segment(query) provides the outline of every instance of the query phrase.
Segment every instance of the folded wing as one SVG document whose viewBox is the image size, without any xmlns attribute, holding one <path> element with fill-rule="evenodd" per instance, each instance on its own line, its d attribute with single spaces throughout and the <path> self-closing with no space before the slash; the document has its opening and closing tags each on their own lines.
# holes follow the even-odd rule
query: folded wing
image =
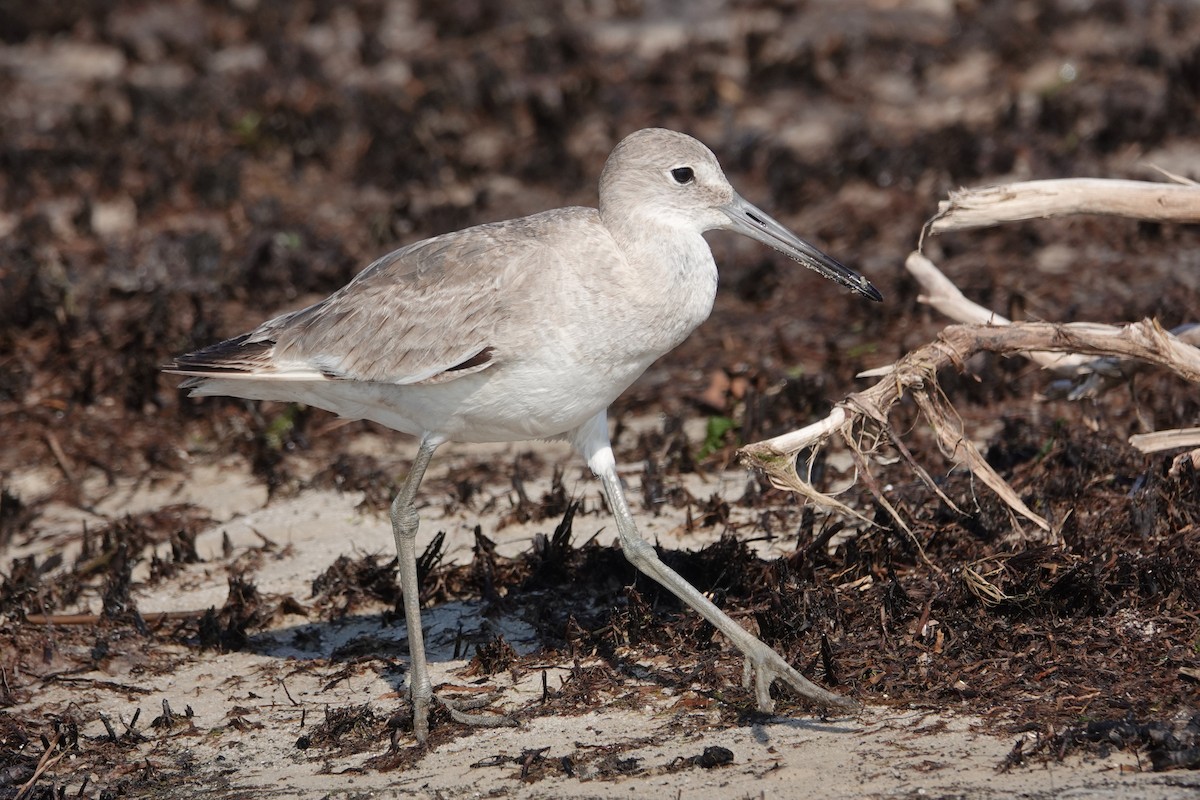
<svg viewBox="0 0 1200 800">
<path fill-rule="evenodd" d="M 276 381 L 346 380 L 400 384 L 437 383 L 492 368 L 499 356 L 492 342 L 511 309 L 506 299 L 520 296 L 519 285 L 526 277 L 538 238 L 527 226 L 545 223 L 536 217 L 486 225 L 425 240 L 390 253 L 368 267 L 345 287 L 319 303 L 268 321 L 252 331 L 177 358 L 167 371 L 193 377 L 183 385 L 196 387 L 206 378 Z"/>
</svg>

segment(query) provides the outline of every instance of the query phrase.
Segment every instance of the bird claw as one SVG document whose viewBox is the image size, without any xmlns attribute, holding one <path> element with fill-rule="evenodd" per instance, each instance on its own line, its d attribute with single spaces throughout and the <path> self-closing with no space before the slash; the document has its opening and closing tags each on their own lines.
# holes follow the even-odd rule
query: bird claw
<svg viewBox="0 0 1200 800">
<path fill-rule="evenodd" d="M 813 684 L 790 665 L 777 653 L 759 641 L 763 648 L 746 654 L 743 671 L 743 686 L 749 691 L 753 679 L 757 707 L 760 712 L 770 714 L 774 712 L 774 702 L 769 690 L 776 679 L 788 685 L 800 695 L 824 707 L 856 712 L 862 705 L 855 700 L 837 695 Z"/>
<path fill-rule="evenodd" d="M 769 714 L 774 712 L 774 702 L 770 695 L 770 687 L 777 675 L 764 664 L 755 665 L 755 659 L 748 654 L 744 661 L 742 685 L 746 690 L 750 690 L 753 682 L 758 710 L 763 713 Z"/>
<path fill-rule="evenodd" d="M 452 719 L 460 724 L 481 727 L 516 727 L 520 724 L 514 718 L 499 714 L 470 714 L 465 712 L 485 707 L 497 698 L 493 695 L 487 695 L 464 701 L 452 701 L 435 693 L 434 698 L 448 711 Z"/>
<path fill-rule="evenodd" d="M 498 695 L 484 695 L 465 700 L 451 700 L 435 693 L 429 696 L 445 709 L 453 720 L 460 724 L 481 727 L 516 727 L 520 724 L 510 716 L 498 714 L 472 714 L 467 712 L 488 706 L 497 699 Z M 427 702 L 413 704 L 413 730 L 418 743 L 424 743 L 428 735 L 429 725 L 429 706 Z"/>
</svg>

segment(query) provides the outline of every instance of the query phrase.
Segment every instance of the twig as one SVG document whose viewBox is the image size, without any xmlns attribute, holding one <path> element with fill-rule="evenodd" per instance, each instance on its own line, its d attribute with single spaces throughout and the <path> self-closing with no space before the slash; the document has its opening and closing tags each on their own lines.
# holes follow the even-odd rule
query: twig
<svg viewBox="0 0 1200 800">
<path fill-rule="evenodd" d="M 99 614 L 81 613 L 79 614 L 27 614 L 26 621 L 31 624 L 69 626 L 98 624 L 102 618 Z M 207 612 L 203 610 L 179 610 L 145 614 L 147 621 L 156 625 L 166 621 L 176 621 L 196 619 L 203 617 Z"/>
<path fill-rule="evenodd" d="M 33 774 L 17 793 L 14 800 L 23 800 L 28 797 L 33 787 L 43 774 L 55 765 L 66 755 L 65 751 L 52 756 L 60 741 L 62 735 L 60 731 L 48 745 Z"/>
<path fill-rule="evenodd" d="M 98 712 L 98 715 L 108 734 L 110 741 L 114 743 L 118 742 L 118 737 L 108 716 L 103 712 Z"/>
<path fill-rule="evenodd" d="M 44 624 L 65 626 L 80 625 L 96 625 L 102 618 L 97 614 L 85 613 L 87 614 L 30 614 L 26 616 L 26 621 L 37 626 Z"/>
<path fill-rule="evenodd" d="M 73 488 L 78 489 L 78 481 L 69 461 L 56 436 L 51 431 L 47 431 L 44 436 L 46 443 L 68 483 Z"/>
</svg>

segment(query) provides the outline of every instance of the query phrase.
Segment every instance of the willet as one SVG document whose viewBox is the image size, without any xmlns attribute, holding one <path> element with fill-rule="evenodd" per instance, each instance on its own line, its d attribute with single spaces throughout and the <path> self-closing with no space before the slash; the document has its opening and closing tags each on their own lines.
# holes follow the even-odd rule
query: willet
<svg viewBox="0 0 1200 800">
<path fill-rule="evenodd" d="M 883 298 L 870 282 L 801 239 L 733 191 L 712 151 L 690 136 L 662 129 L 645 129 L 629 135 L 611 152 L 600 177 L 599 208 L 569 207 L 449 233 L 406 246 L 379 259 L 333 295 L 305 309 L 274 318 L 250 332 L 178 358 L 166 371 L 191 376 L 181 384 L 195 395 L 218 395 L 309 404 L 354 419 L 366 419 L 420 438 L 410 473 L 390 506 L 411 655 L 410 686 L 415 737 L 425 741 L 432 693 L 421 628 L 415 545 L 419 519 L 413 501 L 433 452 L 446 441 L 491 442 L 539 439 L 568 439 L 600 480 L 616 522 L 623 553 L 638 570 L 662 584 L 722 632 L 745 655 L 745 685 L 753 678 L 759 710 L 773 711 L 770 687 L 777 678 L 820 706 L 850 708 L 856 704 L 815 685 L 663 563 L 638 532 L 621 487 L 608 433 L 607 408 L 654 360 L 681 343 L 711 312 L 719 274 L 703 232 L 720 228 L 738 232 L 764 243 L 875 302 Z M 458 718 L 476 722 L 442 699 Z"/>
</svg>

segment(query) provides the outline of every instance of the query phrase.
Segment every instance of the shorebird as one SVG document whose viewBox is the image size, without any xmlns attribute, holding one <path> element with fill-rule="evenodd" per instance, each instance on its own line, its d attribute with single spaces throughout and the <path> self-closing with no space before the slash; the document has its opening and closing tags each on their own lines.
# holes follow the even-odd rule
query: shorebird
<svg viewBox="0 0 1200 800">
<path fill-rule="evenodd" d="M 179 357 L 165 371 L 188 376 L 181 386 L 196 394 L 309 404 L 352 419 L 366 419 L 419 438 L 412 468 L 390 507 L 411 657 L 409 687 L 415 739 L 425 742 L 432 691 L 423 642 L 415 545 L 419 519 L 413 500 L 434 451 L 446 441 L 493 442 L 545 439 L 568 439 L 602 483 L 625 556 L 638 570 L 663 585 L 722 632 L 745 655 L 745 684 L 753 677 L 758 709 L 773 712 L 770 686 L 778 679 L 822 707 L 852 708 L 857 704 L 812 683 L 660 561 L 653 547 L 639 535 L 621 486 L 608 432 L 607 408 L 655 360 L 682 342 L 710 314 L 719 278 L 704 232 L 717 229 L 732 230 L 766 244 L 872 301 L 883 300 L 871 283 L 788 230 L 733 190 L 711 150 L 691 136 L 663 129 L 644 129 L 628 135 L 613 149 L 600 176 L 598 208 L 566 207 L 512 220 L 480 225 L 411 244 L 381 257 L 334 294 L 312 306 L 271 319 L 248 333 Z M 479 722 L 440 697 L 457 719 Z"/>
</svg>

